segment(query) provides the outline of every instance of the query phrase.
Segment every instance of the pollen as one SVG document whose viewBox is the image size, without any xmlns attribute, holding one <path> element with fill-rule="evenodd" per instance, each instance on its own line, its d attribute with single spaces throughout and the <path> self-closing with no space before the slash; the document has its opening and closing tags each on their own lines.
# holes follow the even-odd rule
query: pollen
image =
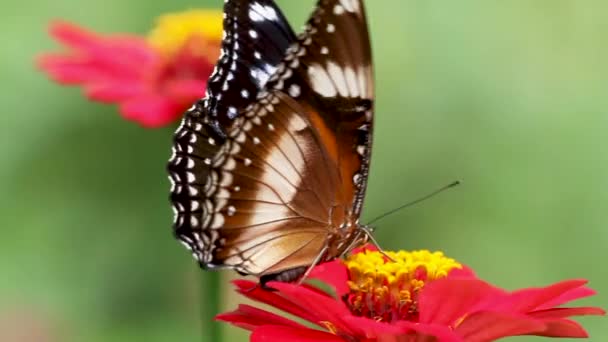
<svg viewBox="0 0 608 342">
<path fill-rule="evenodd" d="M 212 58 L 216 58 L 219 53 L 219 46 L 222 39 L 223 28 L 222 19 L 222 12 L 214 10 L 190 10 L 185 12 L 169 13 L 161 16 L 156 20 L 156 25 L 151 31 L 148 36 L 148 41 L 150 45 L 162 54 L 167 56 L 172 57 L 181 52 L 186 47 L 195 49 L 195 53 Z"/>
<path fill-rule="evenodd" d="M 366 317 L 380 321 L 389 322 L 400 320 L 417 321 L 418 316 L 417 303 L 418 295 L 425 285 L 432 281 L 446 277 L 451 270 L 463 268 L 461 264 L 439 252 L 431 252 L 427 250 L 412 251 L 384 252 L 366 250 L 349 256 L 345 261 L 349 276 L 348 284 L 351 292 L 343 298 L 353 314 Z"/>
</svg>

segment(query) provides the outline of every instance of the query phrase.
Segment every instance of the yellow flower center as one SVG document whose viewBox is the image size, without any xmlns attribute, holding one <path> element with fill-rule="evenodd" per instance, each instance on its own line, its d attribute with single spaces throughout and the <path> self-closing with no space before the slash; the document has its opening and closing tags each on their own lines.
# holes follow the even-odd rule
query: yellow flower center
<svg viewBox="0 0 608 342">
<path fill-rule="evenodd" d="M 344 299 L 351 310 L 355 315 L 367 317 L 381 321 L 390 322 L 397 320 L 404 320 L 417 321 L 418 315 L 417 301 L 420 290 L 429 282 L 446 277 L 451 270 L 463 268 L 461 264 L 439 252 L 431 252 L 427 250 L 421 250 L 412 252 L 400 251 L 396 252 L 388 251 L 383 254 L 377 251 L 365 251 L 351 255 L 344 261 L 349 273 L 349 283 L 350 292 Z"/>
<path fill-rule="evenodd" d="M 186 48 L 191 49 L 194 54 L 207 57 L 214 63 L 219 53 L 219 47 L 222 38 L 223 26 L 222 20 L 223 16 L 221 11 L 215 10 L 190 10 L 182 12 L 166 14 L 158 18 L 155 26 L 148 36 L 148 41 L 151 46 L 165 56 L 172 57 L 181 52 Z"/>
</svg>

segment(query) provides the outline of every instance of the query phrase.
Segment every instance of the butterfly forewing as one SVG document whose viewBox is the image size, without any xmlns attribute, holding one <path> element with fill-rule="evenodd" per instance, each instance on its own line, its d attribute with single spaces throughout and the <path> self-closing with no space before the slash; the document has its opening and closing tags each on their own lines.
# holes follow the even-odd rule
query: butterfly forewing
<svg viewBox="0 0 608 342">
<path fill-rule="evenodd" d="M 169 164 L 170 176 L 174 184 L 171 197 L 176 215 L 175 226 L 177 236 L 192 250 L 201 265 L 212 268 L 229 267 L 242 273 L 291 281 L 313 263 L 338 257 L 352 241 L 358 223 L 369 165 L 371 138 L 373 88 L 370 46 L 362 0 L 320 0 L 302 35 L 295 39 L 289 26 L 272 1 L 246 1 L 228 0 L 226 4 L 225 36 L 222 56 L 210 82 L 207 97 L 186 115 L 175 136 L 174 155 Z M 256 59 L 256 52 L 266 53 L 262 60 Z M 255 97 L 243 97 L 243 90 Z"/>
<path fill-rule="evenodd" d="M 238 113 L 255 100 L 259 92 L 265 85 L 283 58 L 286 50 L 295 41 L 296 37 L 283 14 L 273 1 L 267 0 L 231 0 L 225 2 L 223 27 L 224 33 L 221 50 L 221 55 L 215 69 L 208 82 L 206 96 L 203 102 L 203 106 L 210 115 L 216 118 L 225 125 L 235 118 Z"/>
</svg>

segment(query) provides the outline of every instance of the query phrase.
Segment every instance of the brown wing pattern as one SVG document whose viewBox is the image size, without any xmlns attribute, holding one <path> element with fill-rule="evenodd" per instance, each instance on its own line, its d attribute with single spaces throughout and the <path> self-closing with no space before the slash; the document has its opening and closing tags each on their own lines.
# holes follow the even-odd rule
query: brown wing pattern
<svg viewBox="0 0 608 342">
<path fill-rule="evenodd" d="M 177 177 L 176 186 L 187 192 L 187 197 L 175 190 L 172 198 L 178 212 L 176 224 L 177 234 L 194 253 L 197 259 L 207 267 L 231 267 L 242 273 L 260 275 L 279 272 L 285 269 L 310 264 L 325 244 L 330 230 L 329 208 L 335 205 L 335 189 L 339 188 L 338 170 L 307 118 L 306 108 L 282 92 L 268 93 L 234 122 L 223 139 L 210 144 L 212 130 L 197 129 L 196 117 L 186 116 L 181 132 L 176 135 L 176 144 L 179 148 L 170 169 Z M 203 155 L 198 151 L 209 151 L 210 146 L 218 146 L 210 156 Z M 182 175 L 180 170 L 191 169 Z"/>
<path fill-rule="evenodd" d="M 232 268 L 244 274 L 263 276 L 289 274 L 288 280 L 313 263 L 325 248 L 330 248 L 321 260 L 335 259 L 355 228 L 361 209 L 369 165 L 371 141 L 373 85 L 370 48 L 362 0 L 320 0 L 304 32 L 288 50 L 272 77 L 251 103 L 228 121 L 218 121 L 208 108 L 208 101 L 200 102 L 187 113 L 175 135 L 173 153 L 169 164 L 176 235 L 193 253 L 201 265 L 210 268 Z M 234 96 L 239 90 L 237 81 L 224 95 Z M 256 7 L 255 18 L 261 17 L 261 7 Z"/>
<path fill-rule="evenodd" d="M 272 0 L 233 0 L 224 2 L 223 37 L 221 49 L 221 55 L 207 84 L 206 95 L 201 104 L 210 116 L 217 120 L 222 124 L 226 125 L 255 100 L 260 90 L 264 88 L 265 84 L 272 75 L 283 58 L 286 50 L 295 41 L 296 37 L 281 11 Z"/>
<path fill-rule="evenodd" d="M 306 26 L 305 31 L 298 39 L 299 44 L 289 47 L 284 65 L 279 65 L 278 71 L 269 82 L 268 86 L 285 91 L 296 99 L 305 99 L 318 115 L 313 121 L 327 141 L 332 140 L 335 149 L 332 154 L 340 168 L 342 201 L 351 205 L 349 214 L 358 218 L 361 211 L 369 169 L 371 153 L 374 87 L 371 50 L 364 6 L 362 0 L 321 0 Z"/>
</svg>

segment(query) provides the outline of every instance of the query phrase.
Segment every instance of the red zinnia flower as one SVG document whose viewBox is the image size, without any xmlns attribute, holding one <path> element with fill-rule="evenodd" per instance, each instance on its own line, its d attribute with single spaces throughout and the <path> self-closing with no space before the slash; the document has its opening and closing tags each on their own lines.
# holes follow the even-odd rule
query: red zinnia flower
<svg viewBox="0 0 608 342">
<path fill-rule="evenodd" d="M 218 315 L 218 319 L 252 331 L 251 341 L 412 341 L 473 342 L 492 341 L 506 336 L 531 335 L 550 337 L 588 337 L 584 329 L 568 317 L 582 315 L 604 315 L 604 310 L 594 307 L 563 308 L 559 306 L 572 300 L 592 295 L 594 291 L 585 286 L 586 280 L 568 280 L 546 287 L 525 289 L 509 292 L 491 285 L 477 278 L 472 271 L 439 252 L 420 251 L 412 252 L 387 252 L 390 260 L 377 251 L 365 250 L 352 255 L 345 261 L 338 260 L 317 266 L 312 273 L 311 278 L 321 280 L 333 288 L 335 295 L 330 294 L 318 287 L 309 284 L 299 285 L 275 282 L 268 285 L 277 291 L 264 291 L 252 281 L 236 280 L 237 291 L 249 298 L 272 306 L 312 323 L 322 329 L 313 329 L 272 313 L 243 304 L 235 311 Z"/>
<path fill-rule="evenodd" d="M 50 34 L 70 49 L 66 52 L 42 54 L 37 61 L 38 66 L 60 84 L 83 85 L 87 97 L 93 100 L 109 103 L 118 103 L 120 111 L 125 118 L 137 122 L 146 127 L 157 127 L 166 125 L 179 118 L 186 109 L 204 95 L 207 80 L 219 55 L 222 31 L 222 14 L 218 11 L 199 11 L 165 15 L 160 18 L 156 27 L 147 38 L 133 35 L 102 35 L 91 32 L 72 24 L 64 22 L 55 22 L 50 25 Z"/>
</svg>

